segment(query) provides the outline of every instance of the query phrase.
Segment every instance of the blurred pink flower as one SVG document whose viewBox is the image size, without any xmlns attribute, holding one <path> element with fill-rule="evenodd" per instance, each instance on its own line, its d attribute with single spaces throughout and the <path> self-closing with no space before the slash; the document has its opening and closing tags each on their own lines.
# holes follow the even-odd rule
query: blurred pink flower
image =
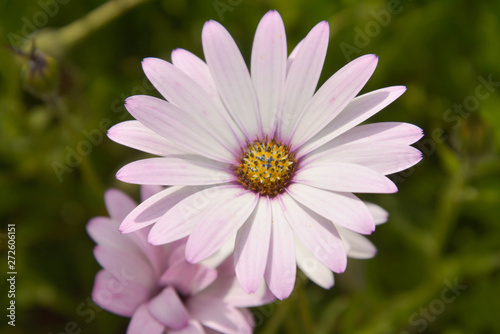
<svg viewBox="0 0 500 334">
<path fill-rule="evenodd" d="M 120 191 L 112 189 L 105 193 L 105 202 L 110 217 L 96 217 L 90 220 L 87 226 L 88 233 L 97 244 L 94 250 L 95 257 L 103 269 L 96 276 L 92 296 L 95 303 L 104 309 L 119 315 L 132 318 L 127 330 L 128 334 L 143 333 L 239 333 L 251 333 L 253 329 L 253 319 L 251 313 L 244 307 L 257 306 L 273 301 L 274 297 L 268 291 L 263 284 L 256 293 L 249 295 L 240 286 L 235 275 L 232 258 L 228 258 L 215 269 L 202 264 L 191 264 L 185 261 L 185 240 L 180 240 L 165 246 L 154 246 L 147 243 L 148 228 L 125 235 L 118 231 L 119 224 L 136 205 L 133 200 Z M 143 200 L 154 194 L 160 187 L 146 186 L 142 188 Z"/>
<path fill-rule="evenodd" d="M 342 273 L 346 267 L 346 245 L 363 238 L 355 233 L 370 234 L 375 230 L 375 220 L 369 209 L 354 193 L 394 193 L 398 188 L 386 175 L 406 169 L 420 161 L 421 153 L 410 145 L 423 136 L 421 128 L 405 123 L 381 123 L 358 125 L 394 101 L 407 89 L 403 86 L 387 87 L 356 97 L 375 70 L 378 60 L 375 55 L 365 55 L 354 60 L 335 73 L 315 92 L 326 55 L 329 38 L 328 22 L 318 23 L 288 56 L 284 24 L 277 11 L 269 11 L 257 26 L 252 51 L 250 73 L 236 44 L 226 29 L 217 22 L 209 21 L 203 26 L 202 39 L 206 62 L 186 50 L 179 49 L 172 51 L 172 63 L 154 58 L 146 58 L 142 63 L 146 76 L 167 101 L 150 96 L 133 96 L 127 99 L 126 108 L 138 120 L 120 123 L 109 130 L 108 136 L 118 143 L 160 156 L 133 162 L 123 167 L 117 174 L 118 179 L 128 183 L 171 186 L 138 206 L 121 224 L 120 230 L 126 234 L 154 223 L 147 239 L 153 244 L 163 244 L 189 236 L 186 247 L 186 259 L 193 264 L 202 261 L 228 243 L 233 243 L 236 274 L 247 292 L 255 291 L 264 278 L 273 294 L 281 299 L 288 297 L 294 287 L 297 265 L 303 266 L 304 257 L 316 261 L 321 270 L 308 275 L 325 287 L 333 286 L 333 272 Z"/>
</svg>

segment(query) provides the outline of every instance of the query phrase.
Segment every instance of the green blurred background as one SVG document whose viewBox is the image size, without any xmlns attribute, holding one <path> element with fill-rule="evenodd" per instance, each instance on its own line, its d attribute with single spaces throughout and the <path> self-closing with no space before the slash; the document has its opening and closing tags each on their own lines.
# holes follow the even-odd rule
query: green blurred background
<svg viewBox="0 0 500 334">
<path fill-rule="evenodd" d="M 86 24 L 68 26 L 104 4 L 103 0 L 52 0 L 30 1 L 0 0 L 0 199 L 2 272 L 7 272 L 7 224 L 16 224 L 17 315 L 15 328 L 8 325 L 4 314 L 0 326 L 1 333 L 124 333 L 129 320 L 92 307 L 89 297 L 98 266 L 91 253 L 94 245 L 84 230 L 89 217 L 106 214 L 102 197 L 104 189 L 115 186 L 137 197 L 138 187 L 116 181 L 113 174 L 126 163 L 146 155 L 111 142 L 104 134 L 108 127 L 130 117 L 123 107 L 123 99 L 133 94 L 156 94 L 141 71 L 141 59 L 152 56 L 170 60 L 170 51 L 181 46 L 202 57 L 201 30 L 205 20 L 216 19 L 232 33 L 248 63 L 255 29 L 261 17 L 270 9 L 278 9 L 285 23 L 290 51 L 319 20 L 330 22 L 331 38 L 321 83 L 349 60 L 366 53 L 377 53 L 380 64 L 363 92 L 393 85 L 407 85 L 408 92 L 369 121 L 406 121 L 424 128 L 425 137 L 415 145 L 423 151 L 424 160 L 412 169 L 392 176 L 399 188 L 398 194 L 362 196 L 388 209 L 391 218 L 370 237 L 380 252 L 371 260 L 350 260 L 346 273 L 336 276 L 336 286 L 327 292 L 299 276 L 297 289 L 287 301 L 254 310 L 258 325 L 255 333 L 500 333 L 500 224 L 499 218 L 500 190 L 500 1 L 440 1 L 392 0 L 388 1 L 210 0 L 143 1 L 128 10 L 111 10 L 109 14 L 93 17 L 99 21 L 93 30 Z M 59 101 L 34 95 L 23 88 L 22 68 L 27 60 L 6 48 L 27 38 L 37 28 L 41 29 L 37 44 L 41 50 L 55 57 L 60 70 Z M 2 308 L 6 314 L 8 288 L 3 279 L 1 292 Z M 118 1 L 132 6 L 139 0 Z"/>
</svg>

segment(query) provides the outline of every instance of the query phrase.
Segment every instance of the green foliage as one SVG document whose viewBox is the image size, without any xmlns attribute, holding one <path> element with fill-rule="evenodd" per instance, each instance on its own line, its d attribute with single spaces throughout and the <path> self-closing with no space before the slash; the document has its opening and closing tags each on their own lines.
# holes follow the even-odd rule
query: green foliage
<svg viewBox="0 0 500 334">
<path fill-rule="evenodd" d="M 390 219 L 370 237 L 379 250 L 374 260 L 350 260 L 345 274 L 336 275 L 337 285 L 327 292 L 300 277 L 293 295 L 286 301 L 254 310 L 258 320 L 257 333 L 500 333 L 500 266 L 500 226 L 498 216 L 500 197 L 500 37 L 500 1 L 433 0 L 303 1 L 265 0 L 253 1 L 157 0 L 139 5 L 72 44 L 41 38 L 41 50 L 56 58 L 58 70 L 57 98 L 34 96 L 23 89 L 23 71 L 28 61 L 7 48 L 0 48 L 0 214 L 2 218 L 0 249 L 6 250 L 6 224 L 17 224 L 17 261 L 16 328 L 0 323 L 1 333 L 63 333 L 74 324 L 85 333 L 124 333 L 128 320 L 94 308 L 89 298 L 94 276 L 99 268 L 92 255 L 93 242 L 86 236 L 85 223 L 93 216 L 106 215 L 102 197 L 104 189 L 115 186 L 137 196 L 138 188 L 114 180 L 115 170 L 143 154 L 113 143 L 104 136 L 108 127 L 129 118 L 122 101 L 133 94 L 156 95 L 141 70 L 141 59 L 151 56 L 170 60 L 170 51 L 180 46 L 202 56 L 201 29 L 204 22 L 212 18 L 224 24 L 234 37 L 248 62 L 256 24 L 268 9 L 278 9 L 285 22 L 290 51 L 319 20 L 330 21 L 331 39 L 321 81 L 325 80 L 349 60 L 366 53 L 375 53 L 380 57 L 378 69 L 362 92 L 393 85 L 407 85 L 408 92 L 369 121 L 400 121 L 414 123 L 424 129 L 425 137 L 416 145 L 424 154 L 422 163 L 393 177 L 400 190 L 396 195 L 364 196 L 390 211 Z M 78 1 L 0 1 L 1 44 L 25 50 L 34 28 L 55 32 L 96 9 L 104 0 Z M 450 302 L 443 300 L 443 291 L 456 282 L 467 287 Z M 41 4 L 56 3 L 57 7 L 44 8 Z M 213 4 L 227 4 L 225 12 Z"/>
</svg>

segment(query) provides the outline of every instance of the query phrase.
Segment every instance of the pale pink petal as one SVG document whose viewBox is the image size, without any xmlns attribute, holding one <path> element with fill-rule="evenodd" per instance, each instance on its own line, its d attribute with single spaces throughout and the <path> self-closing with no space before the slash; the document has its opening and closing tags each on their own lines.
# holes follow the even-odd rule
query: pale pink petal
<svg viewBox="0 0 500 334">
<path fill-rule="evenodd" d="M 342 112 L 320 131 L 299 148 L 296 156 L 299 158 L 324 144 L 367 119 L 377 113 L 391 103 L 405 92 L 406 87 L 402 86 L 395 86 L 377 90 L 357 97 L 342 110 Z"/>
<path fill-rule="evenodd" d="M 259 202 L 255 210 L 249 218 L 238 231 L 235 244 L 234 254 L 236 275 L 239 281 L 248 294 L 255 292 L 262 282 L 267 261 L 272 221 L 272 213 L 270 207 L 269 198 L 264 196 L 259 198 Z"/>
<path fill-rule="evenodd" d="M 252 49 L 251 66 L 251 76 L 258 101 L 264 135 L 273 136 L 275 128 L 275 117 L 277 113 L 283 106 L 287 59 L 287 47 L 285 29 L 284 24 L 281 17 L 277 11 L 268 11 L 261 20 L 259 24 L 255 35 Z"/>
<path fill-rule="evenodd" d="M 190 315 L 184 306 L 183 302 L 172 287 L 166 287 L 148 303 L 148 309 L 151 315 L 158 321 L 168 328 L 177 329 L 181 329 L 188 325 Z"/>
<path fill-rule="evenodd" d="M 216 269 L 210 268 L 200 264 L 190 264 L 195 265 L 197 269 L 196 273 L 193 278 L 193 282 L 191 290 L 191 294 L 197 294 L 205 289 L 209 286 L 218 278 L 218 274 Z"/>
<path fill-rule="evenodd" d="M 130 197 L 121 191 L 114 189 L 108 189 L 104 195 L 104 199 L 110 218 L 120 223 L 137 205 Z"/>
<path fill-rule="evenodd" d="M 188 262 L 195 263 L 201 261 L 216 252 L 223 244 L 226 240 L 238 230 L 253 212 L 259 198 L 255 193 L 243 189 L 239 186 L 234 186 L 223 195 L 222 193 L 218 196 L 219 203 L 199 215 L 198 224 L 189 237 L 186 247 L 186 258 Z"/>
<path fill-rule="evenodd" d="M 188 187 L 174 186 L 163 190 L 144 201 L 131 212 L 122 222 L 119 229 L 123 233 L 129 233 L 150 225 L 159 220 L 165 213 L 182 200 L 195 193 L 206 188 L 207 187 Z"/>
<path fill-rule="evenodd" d="M 176 290 L 184 295 L 190 294 L 192 286 L 193 279 L 195 275 L 198 268 L 197 266 L 186 262 L 183 258 L 176 262 L 177 263 L 170 264 L 159 280 L 160 284 L 174 287 Z"/>
<path fill-rule="evenodd" d="M 346 192 L 373 193 L 393 193 L 397 192 L 397 187 L 391 180 L 381 174 L 374 171 L 366 167 L 354 164 L 338 162 L 330 163 L 311 162 L 295 173 L 293 182 L 298 183 L 302 183 L 319 188 L 335 191 Z"/>
<path fill-rule="evenodd" d="M 296 255 L 297 265 L 305 275 L 311 279 L 315 283 L 325 289 L 330 289 L 334 284 L 334 276 L 331 270 L 319 261 L 296 236 L 295 241 Z"/>
<path fill-rule="evenodd" d="M 364 202 L 374 219 L 375 225 L 379 225 L 384 223 L 388 221 L 389 214 L 386 210 L 379 206 L 375 204 L 368 202 Z"/>
<path fill-rule="evenodd" d="M 226 334 L 235 334 L 252 333 L 252 329 L 242 314 L 235 308 L 227 303 L 223 302 L 218 299 L 208 296 L 196 295 L 189 299 L 186 304 L 188 310 L 192 317 L 202 323 L 202 325 Z"/>
<path fill-rule="evenodd" d="M 373 73 L 377 65 L 378 59 L 375 55 L 370 54 L 358 58 L 352 61 L 343 67 L 327 80 L 306 105 L 297 122 L 291 138 L 288 141 L 292 143 L 292 151 L 299 147 L 323 128 L 339 114 L 352 100 L 356 96 L 366 83 Z"/>
<path fill-rule="evenodd" d="M 186 50 L 178 48 L 178 49 L 173 50 L 171 56 L 173 65 L 180 69 L 196 82 L 200 87 L 204 89 L 215 102 L 219 103 L 219 106 L 223 106 L 222 102 L 219 95 L 209 69 L 206 63 L 194 54 Z"/>
<path fill-rule="evenodd" d="M 96 259 L 101 266 L 119 279 L 125 287 L 129 283 L 139 283 L 146 287 L 154 287 L 156 284 L 156 277 L 152 269 L 144 255 L 120 250 L 112 248 L 103 247 L 98 245 L 94 248 L 93 252 Z"/>
<path fill-rule="evenodd" d="M 217 129 L 217 133 L 213 133 L 207 122 L 212 119 L 209 114 L 205 115 L 198 115 L 191 111 L 183 110 L 168 102 L 151 96 L 142 95 L 130 96 L 126 101 L 125 106 L 131 115 L 147 127 L 161 136 L 190 152 L 194 152 L 208 158 L 224 162 L 233 163 L 236 161 L 234 157 L 238 152 L 234 146 L 239 147 L 239 142 L 235 140 L 223 140 L 222 134 L 231 133 L 227 130 L 227 126 L 222 126 Z"/>
<path fill-rule="evenodd" d="M 203 126 L 206 131 L 219 140 L 220 144 L 226 147 L 229 152 L 237 153 L 239 148 L 239 144 L 244 143 L 243 133 L 238 128 L 225 109 L 218 101 L 213 99 L 198 83 L 197 81 L 190 77 L 180 69 L 166 61 L 156 58 L 147 58 L 143 60 L 143 68 L 145 73 L 148 78 L 158 90 L 168 101 L 182 109 L 183 113 L 189 114 L 199 125 Z"/>
<path fill-rule="evenodd" d="M 110 128 L 107 133 L 108 137 L 112 140 L 120 144 L 151 154 L 163 156 L 181 154 L 187 154 L 191 152 L 168 140 L 151 130 L 138 121 L 131 120 L 119 123 Z"/>
<path fill-rule="evenodd" d="M 283 111 L 278 116 L 281 121 L 278 127 L 278 136 L 282 139 L 289 138 L 299 115 L 303 110 L 309 100 L 313 95 L 317 85 L 321 72 L 326 54 L 329 37 L 329 27 L 327 22 L 324 21 L 317 24 L 304 39 L 291 65 L 287 74 L 285 86 L 285 103 Z"/>
<path fill-rule="evenodd" d="M 169 329 L 168 334 L 206 334 L 207 332 L 198 321 L 194 320 L 190 320 L 188 324 L 184 327 L 182 329 L 174 330 L 170 330 Z"/>
<path fill-rule="evenodd" d="M 152 292 L 152 289 L 138 282 L 129 281 L 117 274 L 117 277 L 107 270 L 101 270 L 96 274 L 94 285 L 92 292 L 92 298 L 94 302 L 102 308 L 114 313 L 122 316 L 131 317 L 139 306 L 143 303 L 148 300 Z"/>
<path fill-rule="evenodd" d="M 201 295 L 210 296 L 218 299 L 236 307 L 251 307 L 263 305 L 271 302 L 275 300 L 274 296 L 267 287 L 263 279 L 261 281 L 254 293 L 247 293 L 242 287 L 235 275 L 233 256 L 226 260 L 217 268 L 218 276 L 216 281 L 199 294 Z"/>
<path fill-rule="evenodd" d="M 343 243 L 335 227 L 331 222 L 296 202 L 292 197 L 285 193 L 279 197 L 281 207 L 286 218 L 296 235 L 313 254 L 319 260 L 334 272 L 339 273 L 344 272 L 347 264 L 346 254 Z"/>
<path fill-rule="evenodd" d="M 261 122 L 256 95 L 248 69 L 242 56 L 235 42 L 227 30 L 219 23 L 211 20 L 205 23 L 202 33 L 202 41 L 205 58 L 219 93 L 227 109 L 235 121 L 245 134 L 248 140 L 253 140 L 254 138 L 262 136 L 261 129 Z"/>
<path fill-rule="evenodd" d="M 363 259 L 369 259 L 374 257 L 377 252 L 377 250 L 373 244 L 365 237 L 357 233 L 341 227 L 338 227 L 339 234 L 344 242 L 345 247 L 347 251 L 347 255 L 352 258 Z"/>
<path fill-rule="evenodd" d="M 342 162 L 356 164 L 367 167 L 381 174 L 386 175 L 398 172 L 408 168 L 419 162 L 422 158 L 422 153 L 414 147 L 384 142 L 382 143 L 361 143 L 357 142 L 331 148 L 330 149 L 328 144 L 321 147 L 307 155 L 302 162 L 304 164 L 312 162 L 317 163 L 329 163 Z"/>
<path fill-rule="evenodd" d="M 161 186 L 157 185 L 142 185 L 140 190 L 141 196 L 141 201 L 145 201 L 146 200 L 150 197 L 160 192 L 165 189 Z"/>
<path fill-rule="evenodd" d="M 136 233 L 125 236 L 121 234 L 117 227 L 120 225 L 122 218 L 118 221 L 102 217 L 97 217 L 90 220 L 87 226 L 87 230 L 92 239 L 99 245 L 108 248 L 120 250 L 126 253 L 132 253 L 139 257 L 145 262 L 149 260 L 156 274 L 159 275 L 164 267 L 164 263 L 165 254 L 163 250 L 156 247 L 151 247 L 147 242 L 147 235 L 148 231 L 140 231 Z M 110 208 L 111 215 L 117 217 L 121 217 L 131 208 L 135 207 L 135 203 L 130 198 L 120 191 L 111 189 L 106 192 L 106 203 Z M 116 210 L 123 204 L 122 211 Z"/>
<path fill-rule="evenodd" d="M 146 333 L 151 334 L 163 334 L 165 327 L 160 323 L 150 314 L 146 305 L 141 305 L 136 311 L 133 315 L 128 327 L 126 334 L 142 334 Z"/>
<path fill-rule="evenodd" d="M 135 161 L 124 166 L 116 174 L 116 178 L 121 181 L 136 184 L 167 185 L 202 185 L 219 184 L 234 181 L 238 178 L 232 171 L 232 165 L 212 160 L 195 155 L 185 155 L 183 156 L 178 156 L 159 158 L 152 158 Z"/>
<path fill-rule="evenodd" d="M 277 199 L 271 199 L 272 223 L 271 236 L 267 264 L 264 276 L 266 283 L 273 294 L 279 299 L 283 299 L 289 297 L 294 287 L 296 275 L 296 265 L 294 239 L 294 234 L 286 219 Z"/>
<path fill-rule="evenodd" d="M 297 201 L 334 223 L 363 234 L 369 234 L 373 232 L 375 228 L 374 220 L 368 209 L 364 203 L 354 195 L 349 193 L 339 193 L 326 190 L 299 183 L 291 183 L 286 191 Z"/>
<path fill-rule="evenodd" d="M 118 230 L 119 222 L 110 219 L 106 217 L 93 217 L 88 223 L 86 227 L 89 236 L 99 245 L 104 247 L 118 249 L 127 252 L 139 254 L 140 250 L 132 239 L 126 236 L 123 236 Z"/>
<path fill-rule="evenodd" d="M 237 309 L 243 316 L 247 322 L 250 327 L 253 328 L 255 327 L 255 321 L 254 316 L 250 310 L 248 309 L 242 308 L 238 308 L 240 309 Z"/>
<path fill-rule="evenodd" d="M 422 129 L 414 125 L 408 123 L 392 122 L 379 122 L 381 123 L 376 123 L 361 125 L 353 128 L 343 133 L 326 144 L 330 147 L 340 146 L 349 143 L 390 143 L 400 145 L 411 145 L 420 139 L 423 135 Z"/>
</svg>

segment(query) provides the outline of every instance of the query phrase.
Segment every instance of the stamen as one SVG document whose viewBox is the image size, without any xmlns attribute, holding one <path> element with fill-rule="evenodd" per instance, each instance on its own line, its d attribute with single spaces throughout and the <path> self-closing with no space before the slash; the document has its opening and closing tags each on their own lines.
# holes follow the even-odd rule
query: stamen
<svg viewBox="0 0 500 334">
<path fill-rule="evenodd" d="M 265 196 L 273 197 L 284 192 L 291 180 L 296 169 L 297 163 L 294 152 L 290 152 L 290 148 L 286 145 L 283 145 L 274 139 L 270 140 L 265 139 L 263 140 L 256 140 L 252 143 L 247 143 L 247 149 L 243 151 L 239 159 L 240 164 L 235 166 L 235 172 L 238 177 L 238 182 L 248 189 Z"/>
</svg>

